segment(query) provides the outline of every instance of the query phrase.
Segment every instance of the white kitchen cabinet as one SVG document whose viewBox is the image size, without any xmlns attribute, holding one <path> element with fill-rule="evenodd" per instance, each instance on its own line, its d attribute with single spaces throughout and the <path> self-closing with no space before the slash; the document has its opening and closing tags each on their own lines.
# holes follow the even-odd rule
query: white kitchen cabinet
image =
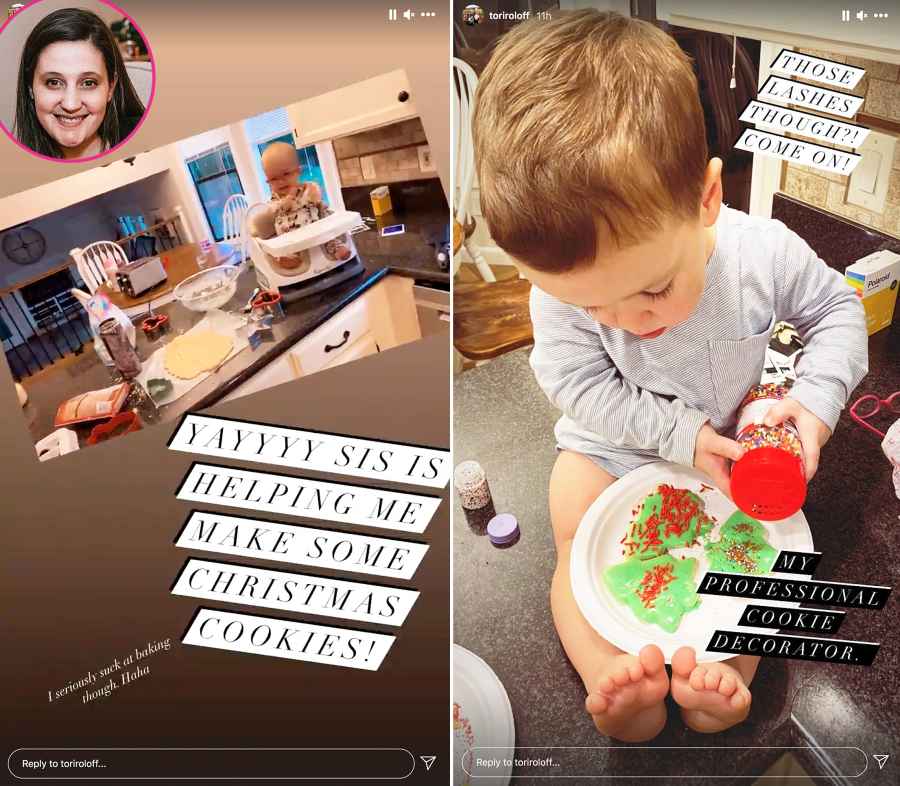
<svg viewBox="0 0 900 786">
<path fill-rule="evenodd" d="M 19 224 L 35 220 L 93 198 L 107 194 L 121 187 L 135 183 L 170 170 L 177 161 L 173 155 L 174 146 L 169 145 L 147 152 L 133 154 L 124 159 L 73 174 L 61 180 L 55 180 L 0 199 L 0 231 Z M 64 166 L 57 171 L 65 171 Z"/>
<path fill-rule="evenodd" d="M 330 369 L 349 362 L 377 353 L 380 350 L 371 333 L 367 333 L 350 346 L 344 349 L 325 366 L 321 370 Z"/>
<path fill-rule="evenodd" d="M 279 385 L 294 379 L 295 374 L 287 356 L 283 354 L 254 374 L 225 396 L 221 401 L 229 401 Z"/>
<path fill-rule="evenodd" d="M 413 292 L 414 279 L 390 274 L 345 307 L 227 395 L 221 400 L 228 401 L 330 368 L 421 338 Z"/>
<path fill-rule="evenodd" d="M 895 13 L 895 4 L 870 7 L 863 11 L 857 6 L 851 6 L 831 0 L 817 5 L 808 3 L 770 3 L 758 2 L 724 3 L 720 0 L 657 0 L 656 17 L 675 25 L 774 42 L 798 48 L 824 50 L 891 63 L 900 63 L 900 51 L 895 44 L 900 37 L 900 13 Z M 887 19 L 876 19 L 871 16 L 876 11 L 888 11 L 892 5 Z M 845 8 L 851 11 L 851 21 L 844 21 L 842 13 Z M 857 12 L 867 14 L 865 19 L 857 19 Z"/>
<path fill-rule="evenodd" d="M 402 68 L 322 95 L 286 106 L 297 148 L 416 117 L 418 113 L 406 73 Z"/>
<path fill-rule="evenodd" d="M 362 337 L 371 333 L 369 314 L 370 293 L 366 293 L 343 309 L 324 324 L 317 328 L 291 348 L 287 353 L 296 377 L 308 375 L 329 366 L 336 357 Z"/>
</svg>

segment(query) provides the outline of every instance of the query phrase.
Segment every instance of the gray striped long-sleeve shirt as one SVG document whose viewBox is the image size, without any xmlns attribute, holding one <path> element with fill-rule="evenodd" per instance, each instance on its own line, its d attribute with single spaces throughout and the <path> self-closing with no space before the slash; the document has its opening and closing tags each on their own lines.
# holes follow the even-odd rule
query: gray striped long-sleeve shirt
<svg viewBox="0 0 900 786">
<path fill-rule="evenodd" d="M 530 304 L 535 343 L 530 362 L 540 387 L 563 414 L 556 427 L 558 447 L 589 455 L 616 477 L 658 458 L 692 467 L 697 433 L 707 420 L 717 432 L 732 436 L 738 407 L 747 390 L 760 381 L 767 343 L 776 322 L 783 319 L 796 326 L 806 345 L 795 367 L 797 378 L 790 395 L 833 429 L 853 390 L 868 371 L 868 342 L 863 305 L 838 272 L 828 267 L 800 237 L 776 220 L 753 217 L 723 205 L 718 221 L 715 249 L 707 264 L 704 294 L 691 317 L 654 340 L 643 340 L 623 330 L 597 324 L 583 308 L 568 305 L 533 286 Z"/>
</svg>

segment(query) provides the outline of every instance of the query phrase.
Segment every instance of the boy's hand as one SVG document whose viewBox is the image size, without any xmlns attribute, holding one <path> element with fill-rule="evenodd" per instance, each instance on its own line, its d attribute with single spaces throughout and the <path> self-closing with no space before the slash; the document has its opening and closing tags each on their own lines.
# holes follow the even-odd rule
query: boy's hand
<svg viewBox="0 0 900 786">
<path fill-rule="evenodd" d="M 736 461 L 744 455 L 744 449 L 737 441 L 719 435 L 708 422 L 705 422 L 698 433 L 695 446 L 694 467 L 708 475 L 715 485 L 731 500 L 730 485 L 730 471 L 729 460 Z"/>
<path fill-rule="evenodd" d="M 828 440 L 832 433 L 829 427 L 818 417 L 794 399 L 787 396 L 771 407 L 764 420 L 764 426 L 775 426 L 788 419 L 792 420 L 796 426 L 803 451 L 806 479 L 808 483 L 817 471 L 820 449 Z"/>
<path fill-rule="evenodd" d="M 321 190 L 318 184 L 312 181 L 304 181 L 300 184 L 304 190 L 302 195 L 305 200 L 316 203 L 322 201 L 322 197 Z"/>
</svg>

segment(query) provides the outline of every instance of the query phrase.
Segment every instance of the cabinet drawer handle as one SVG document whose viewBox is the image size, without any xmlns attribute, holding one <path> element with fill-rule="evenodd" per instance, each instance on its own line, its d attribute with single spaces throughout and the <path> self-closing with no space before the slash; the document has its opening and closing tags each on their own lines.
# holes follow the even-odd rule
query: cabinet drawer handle
<svg viewBox="0 0 900 786">
<path fill-rule="evenodd" d="M 345 330 L 343 334 L 343 340 L 339 343 L 335 345 L 330 345 L 326 344 L 324 351 L 327 353 L 340 348 L 344 346 L 348 341 L 351 334 L 349 330 Z"/>
</svg>

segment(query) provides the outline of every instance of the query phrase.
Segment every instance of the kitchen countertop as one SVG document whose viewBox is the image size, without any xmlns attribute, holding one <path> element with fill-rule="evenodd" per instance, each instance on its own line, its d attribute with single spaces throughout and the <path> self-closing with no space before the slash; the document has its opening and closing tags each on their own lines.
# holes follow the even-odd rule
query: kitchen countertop
<svg viewBox="0 0 900 786">
<path fill-rule="evenodd" d="M 449 211 L 438 181 L 418 181 L 401 188 L 401 184 L 392 184 L 391 188 L 394 210 L 376 218 L 375 228 L 352 236 L 360 255 L 373 263 L 388 265 L 393 273 L 408 276 L 427 283 L 450 286 L 450 270 L 441 270 L 435 258 L 435 249 L 430 243 L 436 240 L 449 221 Z M 357 211 L 364 217 L 374 218 L 368 187 L 343 189 L 346 210 Z M 380 228 L 401 223 L 406 225 L 406 233 L 385 238 L 380 235 Z"/>
<path fill-rule="evenodd" d="M 546 499 L 549 476 L 555 457 L 553 427 L 558 414 L 538 388 L 528 364 L 529 349 L 520 349 L 459 376 L 455 383 L 454 462 L 475 458 L 486 470 L 497 512 L 512 511 L 519 519 L 522 539 L 512 548 L 499 550 L 469 529 L 457 499 L 454 520 L 454 641 L 488 661 L 509 693 L 515 719 L 517 746 L 614 746 L 618 749 L 590 751 L 591 774 L 651 775 L 655 759 L 598 733 L 583 708 L 584 688 L 558 642 L 549 607 L 549 588 L 556 560 Z M 785 752 L 771 747 L 802 747 L 795 754 L 809 774 L 827 775 L 816 749 L 831 746 L 857 746 L 868 754 L 868 772 L 860 780 L 867 784 L 896 784 L 900 755 L 894 745 L 900 737 L 900 690 L 898 604 L 896 591 L 881 611 L 849 611 L 839 637 L 882 643 L 871 668 L 763 658 L 752 686 L 754 701 L 748 721 L 721 734 L 702 735 L 687 729 L 669 698 L 669 720 L 662 734 L 646 746 L 735 746 L 745 751 L 693 751 L 668 772 L 682 784 L 747 783 L 746 777 L 760 775 Z M 822 558 L 816 579 L 896 586 L 900 562 L 900 540 L 897 536 L 900 502 L 894 495 L 890 468 L 876 437 L 854 423 L 845 409 L 823 453 L 804 508 Z M 900 318 L 890 327 L 870 337 L 870 372 L 850 398 L 873 392 L 883 398 L 900 387 Z M 881 772 L 871 754 L 892 754 Z M 728 773 L 728 778 L 695 777 L 712 773 Z M 884 431 L 892 420 L 888 417 L 876 423 Z M 512 774 L 524 777 L 528 772 L 517 767 Z M 514 783 L 546 782 L 524 778 Z"/>
<path fill-rule="evenodd" d="M 274 340 L 262 344 L 254 352 L 248 347 L 234 356 L 218 370 L 171 404 L 156 408 L 146 401 L 139 404 L 139 414 L 146 423 L 173 421 L 187 411 L 209 407 L 222 398 L 387 275 L 390 271 L 382 265 L 363 261 L 365 272 L 326 291 L 285 306 L 285 319 L 273 325 Z M 30 400 L 24 411 L 34 442 L 50 433 L 57 407 L 67 398 L 88 391 L 113 385 L 113 379 L 89 343 L 81 356 L 70 358 L 58 368 L 51 367 L 24 381 Z M 170 316 L 172 330 L 156 342 L 148 342 L 140 328 L 140 318 L 134 318 L 137 328 L 137 351 L 143 362 L 153 352 L 193 326 L 203 318 L 205 313 L 190 311 L 175 301 L 153 310 Z M 257 285 L 254 271 L 248 268 L 240 275 L 235 296 L 222 308 L 229 311 L 239 310 Z M 80 438 L 85 439 L 93 424 L 77 428 Z M 138 403 L 129 398 L 128 407 Z"/>
</svg>

